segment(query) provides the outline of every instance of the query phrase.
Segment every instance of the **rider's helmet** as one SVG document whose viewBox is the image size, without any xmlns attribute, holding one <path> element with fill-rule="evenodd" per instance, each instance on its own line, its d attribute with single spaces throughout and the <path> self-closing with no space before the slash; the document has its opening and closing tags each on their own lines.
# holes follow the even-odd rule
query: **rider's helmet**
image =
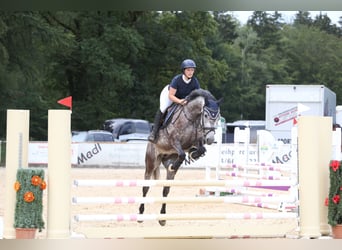
<svg viewBox="0 0 342 250">
<path fill-rule="evenodd" d="M 191 59 L 185 59 L 181 64 L 181 69 L 183 73 L 184 71 L 184 69 L 189 68 L 196 68 L 196 66 L 195 62 Z"/>
</svg>

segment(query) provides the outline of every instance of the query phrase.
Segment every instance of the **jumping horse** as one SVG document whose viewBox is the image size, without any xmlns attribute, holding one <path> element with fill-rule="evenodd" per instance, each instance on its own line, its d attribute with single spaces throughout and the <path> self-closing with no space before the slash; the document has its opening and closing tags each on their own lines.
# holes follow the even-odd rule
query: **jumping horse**
<svg viewBox="0 0 342 250">
<path fill-rule="evenodd" d="M 167 171 L 166 176 L 166 180 L 173 180 L 179 168 L 184 161 L 189 162 L 196 160 L 205 154 L 206 150 L 204 144 L 211 145 L 214 141 L 215 132 L 220 116 L 219 104 L 221 100 L 216 100 L 214 96 L 208 91 L 203 89 L 198 89 L 193 91 L 186 97 L 187 105 L 178 105 L 175 109 L 169 123 L 160 129 L 157 142 L 155 143 L 148 142 L 145 157 L 145 170 L 144 179 L 149 181 L 153 175 L 153 179 L 159 179 L 160 175 L 160 165 L 163 164 Z M 170 186 L 164 186 L 162 193 L 163 197 L 167 197 L 170 190 Z M 149 186 L 143 186 L 142 191 L 143 197 L 146 197 L 149 190 Z M 163 203 L 160 211 L 161 215 L 166 213 L 166 204 Z M 139 207 L 139 214 L 143 214 L 145 208 L 143 202 Z M 160 220 L 159 224 L 163 226 L 166 224 L 166 220 Z M 186 153 L 188 153 L 188 159 L 186 159 Z"/>
</svg>

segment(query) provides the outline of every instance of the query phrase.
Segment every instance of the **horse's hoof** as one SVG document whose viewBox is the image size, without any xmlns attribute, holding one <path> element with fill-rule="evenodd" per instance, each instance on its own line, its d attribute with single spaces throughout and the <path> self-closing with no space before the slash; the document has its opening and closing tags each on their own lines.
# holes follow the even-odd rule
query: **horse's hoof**
<svg viewBox="0 0 342 250">
<path fill-rule="evenodd" d="M 174 172 L 176 170 L 172 169 L 173 164 L 171 164 L 168 166 L 168 170 L 171 172 Z"/>
<path fill-rule="evenodd" d="M 162 226 L 165 226 L 166 224 L 166 220 L 159 220 L 159 224 Z"/>
<path fill-rule="evenodd" d="M 140 220 L 137 220 L 138 223 L 142 223 L 144 221 Z"/>
</svg>

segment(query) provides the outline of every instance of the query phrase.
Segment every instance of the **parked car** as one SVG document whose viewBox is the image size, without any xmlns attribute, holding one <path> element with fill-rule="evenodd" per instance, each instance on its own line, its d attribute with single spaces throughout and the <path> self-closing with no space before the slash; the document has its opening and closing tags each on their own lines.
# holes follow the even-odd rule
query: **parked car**
<svg viewBox="0 0 342 250">
<path fill-rule="evenodd" d="M 115 141 L 121 141 L 142 140 L 147 140 L 151 130 L 149 122 L 145 120 L 139 119 L 116 118 L 114 119 L 110 119 L 105 121 L 103 125 L 103 129 L 112 133 Z"/>
<path fill-rule="evenodd" d="M 88 131 L 72 131 L 72 142 L 94 142 L 92 141 L 101 142 L 113 142 L 114 140 L 113 134 L 107 131 L 101 130 L 90 130 Z"/>
</svg>

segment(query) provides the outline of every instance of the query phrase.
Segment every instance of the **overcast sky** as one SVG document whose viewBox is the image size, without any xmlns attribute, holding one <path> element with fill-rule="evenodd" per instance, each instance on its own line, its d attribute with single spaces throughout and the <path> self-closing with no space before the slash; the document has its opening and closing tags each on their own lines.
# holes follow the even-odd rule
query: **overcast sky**
<svg viewBox="0 0 342 250">
<path fill-rule="evenodd" d="M 232 13 L 241 23 L 242 24 L 246 24 L 248 18 L 252 15 L 253 11 L 233 11 Z M 327 14 L 333 23 L 339 26 L 338 22 L 340 18 L 341 15 L 342 17 L 342 11 L 322 11 L 322 14 Z M 283 18 L 285 22 L 291 23 L 294 19 L 297 12 L 298 11 L 280 11 L 278 12 L 282 13 L 282 18 Z M 319 16 L 320 11 L 309 11 L 311 15 L 309 16 L 314 19 L 318 14 Z M 272 14 L 275 11 L 271 11 Z"/>
</svg>

